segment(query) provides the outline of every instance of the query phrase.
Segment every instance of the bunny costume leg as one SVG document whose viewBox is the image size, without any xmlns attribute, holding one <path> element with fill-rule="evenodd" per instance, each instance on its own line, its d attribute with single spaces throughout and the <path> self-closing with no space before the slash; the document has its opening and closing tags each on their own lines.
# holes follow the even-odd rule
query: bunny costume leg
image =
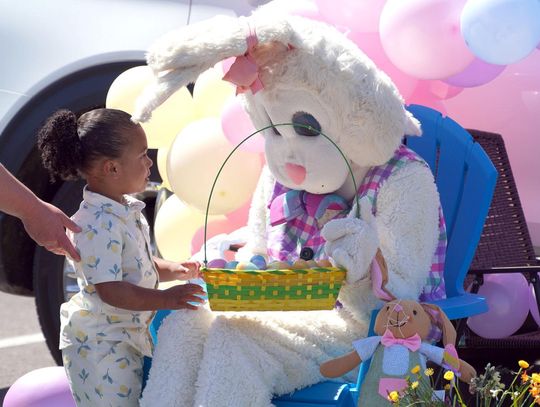
<svg viewBox="0 0 540 407">
<path fill-rule="evenodd" d="M 367 326 L 354 320 L 346 311 L 341 310 L 305 312 L 217 313 L 214 319 L 206 309 L 195 312 L 177 312 L 165 320 L 160 333 L 161 342 L 154 358 L 152 370 L 159 372 L 159 379 L 151 374 L 140 406 L 207 406 L 270 407 L 273 395 L 286 393 L 322 380 L 318 367 L 322 362 L 339 354 L 350 351 L 353 339 L 366 335 Z M 170 357 L 182 353 L 183 359 Z M 162 382 L 169 377 L 171 382 Z"/>
<path fill-rule="evenodd" d="M 141 407 L 167 406 L 182 407 L 193 405 L 195 383 L 197 379 L 200 362 L 202 358 L 204 342 L 212 322 L 216 315 L 204 307 L 196 311 L 186 310 L 181 310 L 173 313 L 164 320 L 160 328 L 158 338 L 158 345 L 153 356 L 152 368 L 140 402 Z"/>
</svg>

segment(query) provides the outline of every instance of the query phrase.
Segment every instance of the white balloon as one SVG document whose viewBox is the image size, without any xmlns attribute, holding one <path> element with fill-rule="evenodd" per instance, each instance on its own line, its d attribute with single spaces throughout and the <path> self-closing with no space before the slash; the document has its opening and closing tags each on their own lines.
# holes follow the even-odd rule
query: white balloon
<svg viewBox="0 0 540 407">
<path fill-rule="evenodd" d="M 163 204 L 159 209 L 154 224 L 154 233 L 157 246 L 163 258 L 173 261 L 183 261 L 188 259 L 191 255 L 191 243 L 194 235 L 204 223 L 205 214 L 197 209 L 190 207 L 184 203 L 176 195 L 171 195 Z M 221 220 L 225 220 L 225 216 L 209 216 L 208 221 Z"/>
<path fill-rule="evenodd" d="M 219 169 L 233 148 L 224 135 L 219 118 L 205 118 L 192 123 L 185 128 L 176 138 L 172 144 L 169 153 L 167 163 L 167 172 L 170 184 L 175 194 L 183 201 L 202 211 L 206 211 L 210 191 Z M 261 159 L 259 154 L 236 150 L 223 169 L 215 185 L 209 211 L 210 214 L 225 214 L 239 208 L 249 200 L 255 189 L 260 173 L 262 165 Z"/>
</svg>

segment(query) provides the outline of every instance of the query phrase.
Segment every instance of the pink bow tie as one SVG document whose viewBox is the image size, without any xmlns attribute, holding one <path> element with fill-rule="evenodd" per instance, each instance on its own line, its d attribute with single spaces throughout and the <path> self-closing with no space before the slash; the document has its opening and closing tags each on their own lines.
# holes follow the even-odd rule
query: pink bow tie
<svg viewBox="0 0 540 407">
<path fill-rule="evenodd" d="M 259 67 L 252 55 L 252 52 L 258 41 L 255 30 L 247 22 L 249 33 L 246 39 L 248 48 L 245 54 L 241 56 L 237 56 L 234 62 L 230 67 L 227 73 L 224 75 L 223 79 L 237 85 L 236 94 L 243 93 L 250 89 L 253 95 L 254 94 L 265 87 L 264 86 L 259 77 Z"/>
<path fill-rule="evenodd" d="M 406 347 L 413 352 L 418 350 L 421 344 L 421 340 L 420 335 L 416 334 L 408 338 L 397 338 L 393 335 L 391 331 L 387 329 L 382 337 L 381 342 L 383 346 L 387 347 L 398 344 Z"/>
</svg>

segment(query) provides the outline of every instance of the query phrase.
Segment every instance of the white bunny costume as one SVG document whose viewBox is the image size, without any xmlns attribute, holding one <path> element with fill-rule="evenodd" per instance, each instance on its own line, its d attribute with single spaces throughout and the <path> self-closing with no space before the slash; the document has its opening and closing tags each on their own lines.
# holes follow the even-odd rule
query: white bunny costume
<svg viewBox="0 0 540 407">
<path fill-rule="evenodd" d="M 439 199 L 431 171 L 420 161 L 411 160 L 396 170 L 380 185 L 375 206 L 366 198 L 361 203 L 362 219 L 355 218 L 354 206 L 347 217 L 321 221 L 325 255 L 347 269 L 347 284 L 343 286 L 339 297 L 342 307 L 331 311 L 289 312 L 215 313 L 205 309 L 175 312 L 162 324 L 149 380 L 142 399 L 141 406 L 265 407 L 271 405 L 272 395 L 286 393 L 322 380 L 318 369 L 321 362 L 351 350 L 352 341 L 366 335 L 370 310 L 378 303 L 372 292 L 369 269 L 378 247 L 387 261 L 389 276 L 387 287 L 397 298 L 418 299 L 425 286 L 439 238 Z M 180 87 L 195 81 L 200 73 L 230 56 L 245 56 L 255 68 L 255 73 L 238 85 L 245 98 L 245 106 L 256 128 L 282 123 L 302 123 L 323 132 L 343 151 L 360 185 L 372 167 L 386 164 L 398 149 L 404 135 L 420 135 L 419 123 L 404 109 L 403 102 L 394 85 L 355 45 L 330 26 L 298 17 L 272 15 L 264 7 L 250 17 L 238 19 L 219 17 L 181 29 L 159 40 L 148 54 L 148 65 L 155 71 L 157 83 L 142 96 L 134 118 L 143 121 L 149 118 L 152 110 Z M 334 194 L 350 202 L 356 194 L 347 166 L 338 150 L 325 138 L 303 128 L 283 126 L 264 131 L 268 168 L 263 172 L 254 196 L 249 216 L 247 243 L 238 254 L 239 259 L 248 259 L 254 254 L 268 255 L 269 235 L 274 228 L 270 224 L 269 200 L 278 185 L 312 194 Z"/>
</svg>

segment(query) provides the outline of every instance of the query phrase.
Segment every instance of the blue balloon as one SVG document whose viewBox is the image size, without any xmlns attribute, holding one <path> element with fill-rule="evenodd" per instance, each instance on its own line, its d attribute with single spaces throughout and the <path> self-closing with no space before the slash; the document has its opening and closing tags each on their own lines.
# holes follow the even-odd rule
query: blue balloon
<svg viewBox="0 0 540 407">
<path fill-rule="evenodd" d="M 471 52 L 479 58 L 491 64 L 506 65 L 519 61 L 529 55 L 540 42 L 540 1 L 536 0 L 470 0 L 465 4 L 461 16 L 461 32 L 464 39 Z"/>
</svg>

